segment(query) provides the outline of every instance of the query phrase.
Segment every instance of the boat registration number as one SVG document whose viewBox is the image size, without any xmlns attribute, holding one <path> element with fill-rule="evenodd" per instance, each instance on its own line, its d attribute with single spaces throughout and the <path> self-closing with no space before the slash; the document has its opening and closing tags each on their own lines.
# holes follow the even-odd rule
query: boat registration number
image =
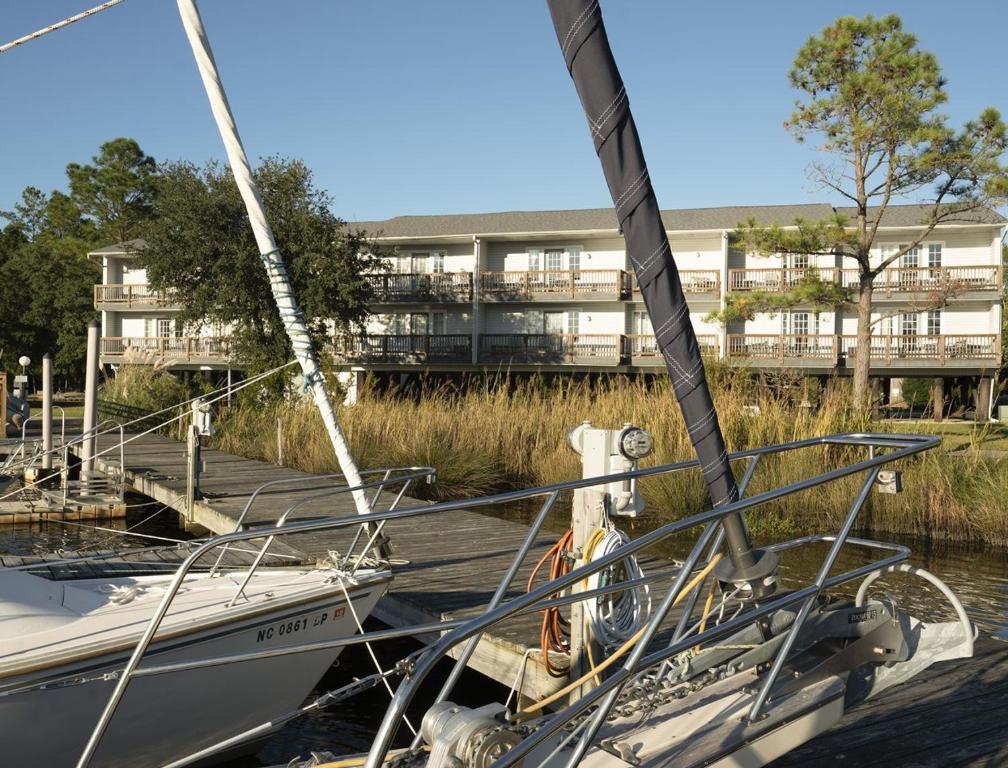
<svg viewBox="0 0 1008 768">
<path fill-rule="evenodd" d="M 272 626 L 258 630 L 257 637 L 257 642 L 263 642 L 278 637 L 290 635 L 321 626 L 330 620 L 340 618 L 345 614 L 346 608 L 342 606 L 329 610 L 323 611 L 313 616 L 309 615 L 280 622 Z"/>
</svg>

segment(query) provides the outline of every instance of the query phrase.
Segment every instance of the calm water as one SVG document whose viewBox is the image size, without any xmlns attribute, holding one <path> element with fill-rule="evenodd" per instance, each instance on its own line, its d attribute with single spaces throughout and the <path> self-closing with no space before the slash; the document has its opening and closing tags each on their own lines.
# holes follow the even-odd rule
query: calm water
<svg viewBox="0 0 1008 768">
<path fill-rule="evenodd" d="M 937 574 L 959 595 L 972 619 L 979 625 L 981 634 L 1008 641 L 1008 552 L 992 550 L 971 550 L 905 541 L 914 551 L 911 562 Z M 384 689 L 375 689 L 355 698 L 352 705 L 337 705 L 330 710 L 307 716 L 287 726 L 254 757 L 233 763 L 232 768 L 280 764 L 314 750 L 365 751 L 389 699 Z M 23 554 L 115 546 L 119 536 L 105 532 L 50 523 L 46 525 L 19 526 L 0 529 L 1 552 Z M 885 588 L 895 595 L 899 604 L 922 618 L 937 620 L 950 615 L 943 598 L 929 584 L 899 576 L 884 580 Z M 178 517 L 170 511 L 158 512 L 158 505 L 144 505 L 145 498 L 133 497 L 126 520 L 113 526 L 160 536 L 186 537 L 178 528 Z M 318 691 L 329 690 L 373 671 L 373 664 L 362 647 L 352 647 L 342 654 L 339 664 L 320 683 Z M 782 575 L 785 585 L 813 576 L 825 551 L 825 547 L 813 547 L 785 554 L 782 559 Z M 465 678 L 455 698 L 465 704 L 485 703 L 487 695 L 505 695 L 501 688 L 474 673 Z M 387 667 L 417 647 L 412 641 L 405 640 L 378 647 L 379 657 Z M 664 554 L 682 558 L 692 542 L 685 539 L 669 542 Z M 838 562 L 839 569 L 864 562 L 865 552 L 853 549 Z M 449 668 L 446 664 L 418 700 L 429 701 Z M 529 510 L 505 510 L 501 513 L 512 519 L 527 520 L 532 516 Z M 654 525 L 655 521 L 644 519 L 633 522 L 635 536 Z M 417 725 L 422 714 L 422 708 L 411 713 L 411 720 Z M 143 545 L 143 541 L 133 540 L 132 545 Z"/>
</svg>

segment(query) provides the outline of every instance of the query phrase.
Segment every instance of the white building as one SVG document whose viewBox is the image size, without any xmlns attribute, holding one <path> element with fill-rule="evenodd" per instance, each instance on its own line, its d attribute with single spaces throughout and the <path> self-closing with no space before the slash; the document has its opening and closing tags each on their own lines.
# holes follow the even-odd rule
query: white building
<svg viewBox="0 0 1008 768">
<path fill-rule="evenodd" d="M 178 308 L 169 297 L 151 290 L 147 283 L 146 270 L 135 266 L 135 256 L 145 245 L 140 239 L 112 245 L 90 252 L 87 257 L 102 260 L 102 283 L 96 285 L 94 291 L 95 308 L 101 312 L 101 331 L 100 364 L 115 366 L 128 359 L 134 362 L 157 361 L 179 371 L 208 370 L 227 370 L 229 366 L 226 336 L 211 326 L 182 327 Z"/>
<path fill-rule="evenodd" d="M 378 297 L 364 334 L 335 341 L 338 360 L 346 366 L 387 372 L 508 370 L 515 371 L 658 371 L 663 367 L 611 208 L 433 216 L 408 216 L 358 224 L 397 250 L 389 273 L 372 276 Z M 792 225 L 797 216 L 811 221 L 832 215 L 834 209 L 824 204 L 672 210 L 662 212 L 701 346 L 731 363 L 766 368 L 795 368 L 820 376 L 852 370 L 857 318 L 853 311 L 822 311 L 802 306 L 723 327 L 704 318 L 734 293 L 782 291 L 813 271 L 821 278 L 852 286 L 858 282 L 853 263 L 838 256 L 768 258 L 742 252 L 733 245 L 732 233 L 739 223 L 753 217 L 762 224 Z M 1001 241 L 1006 221 L 991 211 L 971 220 L 941 225 L 916 249 L 876 278 L 872 371 L 879 377 L 936 376 L 990 377 L 1000 364 L 1002 294 Z M 210 329 L 183 330 L 175 320 L 171 303 L 149 291 L 143 270 L 129 269 L 136 243 L 103 248 L 90 254 L 103 260 L 103 285 L 96 286 L 95 301 L 103 316 L 102 362 L 115 364 L 129 348 L 147 349 L 171 357 L 176 368 L 226 367 L 226 342 Z M 918 206 L 890 206 L 880 231 L 876 260 L 917 236 L 925 209 Z"/>
</svg>

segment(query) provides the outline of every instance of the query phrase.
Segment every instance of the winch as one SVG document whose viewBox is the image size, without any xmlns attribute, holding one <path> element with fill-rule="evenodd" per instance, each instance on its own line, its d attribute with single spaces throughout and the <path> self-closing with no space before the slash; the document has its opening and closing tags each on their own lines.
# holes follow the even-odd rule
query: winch
<svg viewBox="0 0 1008 768">
<path fill-rule="evenodd" d="M 430 748 L 430 754 L 426 764 L 427 768 L 486 768 L 520 742 L 520 736 L 508 728 L 508 711 L 503 705 L 495 703 L 474 709 L 457 705 L 449 701 L 443 701 L 432 706 L 424 716 L 421 725 L 421 735 Z M 515 764 L 522 768 L 523 760 Z"/>
</svg>

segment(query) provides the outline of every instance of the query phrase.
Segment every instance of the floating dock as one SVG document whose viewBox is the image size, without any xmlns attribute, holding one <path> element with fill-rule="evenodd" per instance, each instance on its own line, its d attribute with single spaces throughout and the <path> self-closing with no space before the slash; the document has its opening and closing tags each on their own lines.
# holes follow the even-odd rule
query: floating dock
<svg viewBox="0 0 1008 768">
<path fill-rule="evenodd" d="M 985 639 L 977 642 L 975 659 L 940 663 L 901 686 L 855 709 L 834 729 L 772 764 L 777 768 L 827 768 L 841 760 L 847 766 L 935 766 L 1008 766 L 1008 643 Z M 478 614 L 490 599 L 503 572 L 529 530 L 523 524 L 473 512 L 457 511 L 388 522 L 386 529 L 394 549 L 393 557 L 408 562 L 394 566 L 394 584 L 372 615 L 392 627 Z M 303 477 L 304 481 L 264 492 L 246 520 L 251 524 L 269 525 L 291 505 L 305 498 L 305 491 L 325 487 L 305 473 L 208 449 L 201 453 L 206 466 L 199 483 L 205 497 L 186 507 L 186 445 L 152 433 L 133 440 L 125 447 L 125 479 L 128 486 L 179 511 L 190 523 L 216 533 L 231 532 L 252 490 L 266 481 Z M 498 626 L 493 635 L 483 637 L 469 666 L 509 687 L 520 676 L 525 696 L 543 697 L 566 682 L 547 675 L 538 659 L 539 616 L 527 615 Z M 286 562 L 313 562 L 346 544 L 347 536 L 334 531 L 286 537 L 270 551 Z M 343 494 L 305 504 L 290 519 L 355 514 L 351 497 Z M 510 590 L 512 596 L 522 592 L 531 567 L 553 542 L 554 534 L 546 533 L 536 544 Z M 641 563 L 651 574 L 670 563 L 657 560 Z M 99 437 L 99 453 L 115 444 L 111 436 Z M 400 506 L 412 506 L 423 502 L 405 498 Z M 384 494 L 386 507 L 395 494 Z"/>
</svg>

